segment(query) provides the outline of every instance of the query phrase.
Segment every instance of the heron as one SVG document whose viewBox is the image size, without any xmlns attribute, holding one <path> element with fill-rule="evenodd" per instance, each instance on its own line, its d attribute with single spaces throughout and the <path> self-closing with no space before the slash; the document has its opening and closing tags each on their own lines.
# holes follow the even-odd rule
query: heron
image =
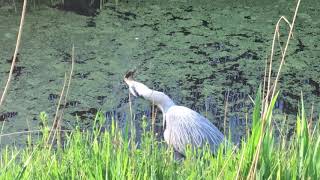
<svg viewBox="0 0 320 180">
<path fill-rule="evenodd" d="M 173 147 L 173 149 L 182 155 L 185 156 L 187 146 L 190 145 L 192 149 L 197 149 L 202 148 L 206 145 L 209 145 L 210 151 L 215 155 L 219 146 L 224 140 L 224 136 L 215 125 L 212 124 L 208 119 L 201 115 L 197 112 L 187 107 L 183 106 L 176 105 L 172 99 L 168 96 L 162 92 L 151 89 L 144 84 L 137 81 L 133 80 L 134 71 L 128 71 L 124 77 L 124 82 L 129 86 L 129 91 L 133 96 L 137 97 L 141 97 L 149 101 L 158 107 L 161 111 L 163 115 L 164 133 L 164 139 L 167 144 Z"/>
</svg>

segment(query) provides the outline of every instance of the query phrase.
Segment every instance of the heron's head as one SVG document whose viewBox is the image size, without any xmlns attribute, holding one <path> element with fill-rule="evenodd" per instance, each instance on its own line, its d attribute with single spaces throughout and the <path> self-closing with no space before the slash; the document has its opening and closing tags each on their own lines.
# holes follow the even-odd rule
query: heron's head
<svg viewBox="0 0 320 180">
<path fill-rule="evenodd" d="M 129 90 L 132 95 L 137 97 L 141 97 L 145 99 L 150 101 L 159 107 L 163 112 L 174 104 L 174 102 L 166 95 L 162 92 L 156 91 L 149 88 L 145 85 L 142 83 L 138 82 L 133 79 L 133 76 L 135 71 L 129 71 L 125 74 L 124 79 L 125 83 L 129 86 Z"/>
<path fill-rule="evenodd" d="M 136 84 L 137 82 L 133 80 L 133 76 L 135 72 L 135 70 L 131 71 L 129 71 L 125 74 L 124 79 L 125 83 L 129 86 L 129 89 L 130 93 L 136 97 L 140 96 L 141 95 L 137 92 L 136 88 Z"/>
</svg>

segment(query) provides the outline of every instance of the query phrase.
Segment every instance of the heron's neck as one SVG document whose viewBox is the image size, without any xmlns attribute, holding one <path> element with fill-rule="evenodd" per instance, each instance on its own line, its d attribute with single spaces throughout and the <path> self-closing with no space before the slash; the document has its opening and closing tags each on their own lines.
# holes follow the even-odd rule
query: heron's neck
<svg viewBox="0 0 320 180">
<path fill-rule="evenodd" d="M 163 113 L 166 113 L 167 111 L 170 107 L 175 105 L 173 101 L 165 94 L 162 92 L 156 91 L 149 88 L 143 84 L 138 82 L 135 82 L 135 90 L 136 90 L 138 95 L 143 97 L 144 99 L 148 100 L 152 103 L 156 105 L 160 108 Z"/>
<path fill-rule="evenodd" d="M 159 107 L 164 114 L 165 114 L 170 107 L 174 105 L 175 105 L 173 101 L 165 94 L 161 92 L 149 89 L 151 90 L 151 93 L 149 93 L 149 96 L 144 96 L 144 98 L 148 100 L 152 103 L 153 103 Z"/>
</svg>

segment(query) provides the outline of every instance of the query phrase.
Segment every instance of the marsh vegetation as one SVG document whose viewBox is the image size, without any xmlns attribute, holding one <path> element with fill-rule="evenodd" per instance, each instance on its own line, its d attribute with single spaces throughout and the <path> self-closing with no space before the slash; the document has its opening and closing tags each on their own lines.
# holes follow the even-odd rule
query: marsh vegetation
<svg viewBox="0 0 320 180">
<path fill-rule="evenodd" d="M 9 72 L 8 91 L 3 91 L 0 106 L 1 133 L 0 138 L 0 178 L 5 179 L 57 179 L 237 179 L 318 179 L 320 175 L 319 84 L 319 59 L 317 28 L 317 1 L 311 6 L 302 6 L 296 19 L 300 1 L 297 6 L 287 2 L 269 3 L 272 5 L 249 7 L 243 4 L 225 7 L 224 3 L 203 4 L 168 1 L 168 5 L 160 2 L 104 2 L 83 14 L 68 8 L 70 1 L 52 2 L 42 4 L 33 2 L 24 21 L 23 36 L 16 41 L 15 36 L 21 7 L 6 3 L 1 7 L 0 16 L 5 22 L 0 25 L 3 36 L 0 40 L 3 46 L 3 59 L 0 63 L 0 75 L 5 78 Z M 138 69 L 139 80 L 151 85 L 155 89 L 166 92 L 176 101 L 200 112 L 213 122 L 233 143 L 222 145 L 215 157 L 204 148 L 197 156 L 190 148 L 183 160 L 176 160 L 173 149 L 163 144 L 161 118 L 156 109 L 142 101 L 129 99 L 127 88 L 121 80 L 124 72 L 132 68 Z M 266 11 L 275 8 L 293 15 L 288 18 L 281 16 L 277 24 L 279 13 Z M 17 48 L 12 55 L 14 42 Z"/>
</svg>

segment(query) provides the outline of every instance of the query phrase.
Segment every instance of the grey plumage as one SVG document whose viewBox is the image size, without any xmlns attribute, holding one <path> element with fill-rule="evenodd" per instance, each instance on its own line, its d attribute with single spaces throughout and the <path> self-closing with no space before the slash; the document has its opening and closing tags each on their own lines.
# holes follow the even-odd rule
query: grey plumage
<svg viewBox="0 0 320 180">
<path fill-rule="evenodd" d="M 202 116 L 198 113 L 186 107 L 180 106 L 172 106 L 165 115 L 166 123 L 166 128 L 164 134 L 165 141 L 170 145 L 172 145 L 179 153 L 184 154 L 185 150 L 187 144 L 190 144 L 195 147 L 203 147 L 207 142 L 212 152 L 215 153 L 218 147 L 224 138 L 223 134 L 210 122 L 206 118 Z"/>
<path fill-rule="evenodd" d="M 179 106 L 174 103 L 168 96 L 161 92 L 150 89 L 142 83 L 132 80 L 133 72 L 128 72 L 124 79 L 128 86 L 131 93 L 135 96 L 143 97 L 144 99 L 148 100 L 158 106 L 161 110 L 163 114 L 163 119 L 166 125 L 165 127 L 164 136 L 165 141 L 181 154 L 185 154 L 186 145 L 190 144 L 194 148 L 200 148 L 207 144 L 210 146 L 212 153 L 216 152 L 220 144 L 223 142 L 224 138 L 223 134 L 207 119 L 195 111 L 183 106 Z"/>
</svg>

